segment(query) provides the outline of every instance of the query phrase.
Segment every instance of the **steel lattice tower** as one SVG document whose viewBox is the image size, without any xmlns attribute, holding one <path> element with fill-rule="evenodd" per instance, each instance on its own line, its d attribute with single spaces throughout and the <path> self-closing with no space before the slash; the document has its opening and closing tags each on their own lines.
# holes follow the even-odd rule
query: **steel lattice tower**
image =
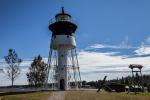
<svg viewBox="0 0 150 100">
<path fill-rule="evenodd" d="M 77 28 L 77 25 L 72 22 L 72 20 L 71 15 L 70 15 L 67 13 L 65 13 L 63 7 L 61 13 L 56 14 L 55 19 L 55 20 L 50 22 L 49 26 L 49 30 L 52 31 L 52 34 L 50 47 L 48 60 L 47 67 L 48 65 L 47 74 L 47 82 L 50 82 L 51 85 L 54 90 L 66 90 L 74 88 L 75 89 L 81 87 L 81 79 L 79 67 L 77 55 L 76 50 L 76 41 L 75 32 Z"/>
<path fill-rule="evenodd" d="M 138 88 L 141 88 L 141 91 L 144 92 L 144 87 L 143 80 L 142 71 L 140 70 L 144 67 L 141 65 L 136 64 L 132 64 L 128 67 L 132 70 L 132 75 L 131 86 L 133 89 L 133 90 L 135 93 L 135 95 L 138 90 L 136 89 Z M 133 85 L 133 86 L 132 87 L 132 85 Z M 137 87 L 137 86 L 138 86 L 139 87 Z M 129 91 L 130 91 L 130 90 L 129 89 Z"/>
</svg>

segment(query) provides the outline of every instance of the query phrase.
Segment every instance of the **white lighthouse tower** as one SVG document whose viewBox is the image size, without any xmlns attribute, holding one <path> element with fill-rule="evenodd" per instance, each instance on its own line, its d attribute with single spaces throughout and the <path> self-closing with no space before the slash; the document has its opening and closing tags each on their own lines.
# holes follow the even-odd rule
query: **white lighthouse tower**
<svg viewBox="0 0 150 100">
<path fill-rule="evenodd" d="M 76 51 L 76 45 L 75 32 L 77 28 L 77 25 L 72 22 L 72 20 L 71 15 L 70 15 L 67 13 L 65 13 L 63 7 L 61 13 L 56 14 L 55 19 L 55 20 L 50 22 L 49 26 L 49 30 L 53 31 L 52 32 L 52 34 L 50 48 L 48 62 L 48 74 L 47 72 L 48 78 L 48 82 L 50 82 L 52 86 L 53 89 L 58 90 L 66 90 L 74 88 L 75 89 L 81 87 L 81 78 L 80 74 L 78 61 Z"/>
</svg>

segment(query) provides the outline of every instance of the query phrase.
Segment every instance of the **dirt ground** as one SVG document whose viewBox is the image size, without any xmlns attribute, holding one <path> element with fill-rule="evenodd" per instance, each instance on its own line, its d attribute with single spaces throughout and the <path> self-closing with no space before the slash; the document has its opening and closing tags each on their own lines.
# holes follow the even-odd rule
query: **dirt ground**
<svg viewBox="0 0 150 100">
<path fill-rule="evenodd" d="M 55 91 L 57 92 L 52 92 L 52 95 L 47 99 L 50 100 L 64 100 L 66 92 L 64 91 Z"/>
</svg>

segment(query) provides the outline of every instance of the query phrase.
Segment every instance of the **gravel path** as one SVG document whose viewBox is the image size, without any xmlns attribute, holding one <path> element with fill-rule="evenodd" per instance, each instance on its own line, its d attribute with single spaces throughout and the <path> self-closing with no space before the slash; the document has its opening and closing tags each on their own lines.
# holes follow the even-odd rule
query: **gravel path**
<svg viewBox="0 0 150 100">
<path fill-rule="evenodd" d="M 64 100 L 65 96 L 65 91 L 54 91 L 56 92 L 52 92 L 52 95 L 47 99 L 50 100 Z"/>
</svg>

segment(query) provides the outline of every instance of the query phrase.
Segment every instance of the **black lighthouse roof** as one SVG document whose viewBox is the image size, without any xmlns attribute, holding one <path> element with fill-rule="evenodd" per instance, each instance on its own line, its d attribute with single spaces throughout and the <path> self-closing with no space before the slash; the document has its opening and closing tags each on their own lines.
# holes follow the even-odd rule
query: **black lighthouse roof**
<svg viewBox="0 0 150 100">
<path fill-rule="evenodd" d="M 71 19 L 71 15 L 67 13 L 64 11 L 64 7 L 61 8 L 61 13 L 56 14 L 55 18 L 56 18 L 61 15 L 66 15 L 70 17 Z"/>
<path fill-rule="evenodd" d="M 55 19 L 56 21 L 55 22 L 50 24 L 49 26 L 49 30 L 53 31 L 52 32 L 53 37 L 55 35 L 73 35 L 75 32 L 77 28 L 77 25 L 72 22 L 71 19 L 71 15 L 69 15 L 69 14 L 64 12 L 64 8 L 62 6 L 61 13 L 56 14 Z"/>
</svg>

